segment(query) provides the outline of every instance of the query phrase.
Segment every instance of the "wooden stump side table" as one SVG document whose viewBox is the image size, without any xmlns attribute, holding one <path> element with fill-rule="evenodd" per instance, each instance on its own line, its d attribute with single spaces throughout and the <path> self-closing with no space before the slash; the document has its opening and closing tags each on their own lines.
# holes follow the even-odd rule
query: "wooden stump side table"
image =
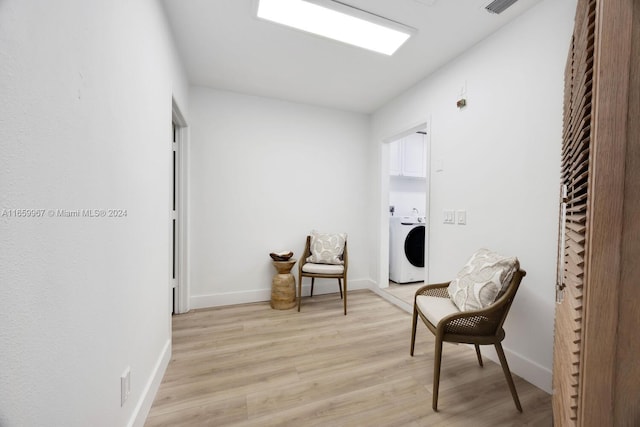
<svg viewBox="0 0 640 427">
<path fill-rule="evenodd" d="M 283 310 L 290 309 L 296 306 L 296 293 L 294 276 L 290 273 L 297 260 L 295 259 L 291 259 L 286 261 L 273 261 L 273 264 L 278 273 L 274 276 L 272 281 L 271 300 L 270 304 L 273 309 Z"/>
</svg>

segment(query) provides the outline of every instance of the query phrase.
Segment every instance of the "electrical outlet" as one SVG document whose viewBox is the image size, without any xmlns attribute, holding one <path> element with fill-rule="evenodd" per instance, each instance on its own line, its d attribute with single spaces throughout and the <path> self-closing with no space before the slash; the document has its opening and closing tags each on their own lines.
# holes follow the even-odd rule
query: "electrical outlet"
<svg viewBox="0 0 640 427">
<path fill-rule="evenodd" d="M 446 224 L 455 224 L 455 214 L 453 210 L 443 210 L 443 223 Z"/>
<path fill-rule="evenodd" d="M 130 367 L 127 367 L 123 373 L 120 378 L 121 382 L 121 406 L 123 406 L 129 396 L 131 388 L 130 373 Z"/>
</svg>

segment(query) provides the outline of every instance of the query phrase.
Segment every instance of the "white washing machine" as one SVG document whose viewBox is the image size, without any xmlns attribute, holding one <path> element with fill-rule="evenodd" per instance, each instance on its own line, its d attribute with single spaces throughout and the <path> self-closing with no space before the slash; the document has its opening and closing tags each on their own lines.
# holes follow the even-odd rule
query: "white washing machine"
<svg viewBox="0 0 640 427">
<path fill-rule="evenodd" d="M 397 283 L 407 283 L 425 281 L 424 257 L 425 253 L 425 217 L 390 217 L 389 279 Z"/>
</svg>

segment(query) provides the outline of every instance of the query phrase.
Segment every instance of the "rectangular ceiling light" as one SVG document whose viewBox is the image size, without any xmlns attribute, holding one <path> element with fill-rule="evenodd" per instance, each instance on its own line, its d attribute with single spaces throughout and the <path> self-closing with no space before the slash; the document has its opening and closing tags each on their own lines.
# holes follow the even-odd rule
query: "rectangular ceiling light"
<svg viewBox="0 0 640 427">
<path fill-rule="evenodd" d="M 387 19 L 339 2 L 330 0 L 259 0 L 257 17 L 318 35 L 388 55 L 392 55 L 416 30 Z"/>
</svg>

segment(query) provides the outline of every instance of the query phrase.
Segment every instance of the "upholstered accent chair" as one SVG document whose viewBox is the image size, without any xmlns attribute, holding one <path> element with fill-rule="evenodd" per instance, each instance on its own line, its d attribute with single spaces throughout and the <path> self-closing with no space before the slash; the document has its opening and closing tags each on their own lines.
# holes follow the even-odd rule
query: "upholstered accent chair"
<svg viewBox="0 0 640 427">
<path fill-rule="evenodd" d="M 505 259 L 495 262 L 494 254 L 487 250 L 481 250 L 473 256 L 454 281 L 423 286 L 415 292 L 414 302 L 410 356 L 414 354 L 417 321 L 419 317 L 435 337 L 434 365 L 432 403 L 433 410 L 437 411 L 437 407 L 443 342 L 474 344 L 479 366 L 484 366 L 479 345 L 494 345 L 517 410 L 523 412 L 501 343 L 505 337 L 503 325 L 522 279 L 526 275 L 526 271 L 520 269 L 517 258 Z M 468 266 L 481 251 L 487 251 L 480 255 L 480 267 L 475 270 Z M 479 296 L 481 301 L 469 301 Z M 493 285 L 486 284 L 493 280 Z M 490 291 L 486 286 L 493 287 Z"/>
<path fill-rule="evenodd" d="M 314 232 L 307 237 L 304 251 L 300 259 L 298 269 L 298 290 L 297 294 L 298 302 L 298 310 L 300 312 L 302 296 L 302 283 L 303 277 L 311 277 L 311 282 L 310 298 L 313 296 L 314 284 L 316 278 L 326 278 L 337 279 L 341 298 L 344 306 L 344 315 L 347 315 L 347 282 L 348 256 L 346 234 L 342 233 L 338 234 L 323 234 Z"/>
</svg>

